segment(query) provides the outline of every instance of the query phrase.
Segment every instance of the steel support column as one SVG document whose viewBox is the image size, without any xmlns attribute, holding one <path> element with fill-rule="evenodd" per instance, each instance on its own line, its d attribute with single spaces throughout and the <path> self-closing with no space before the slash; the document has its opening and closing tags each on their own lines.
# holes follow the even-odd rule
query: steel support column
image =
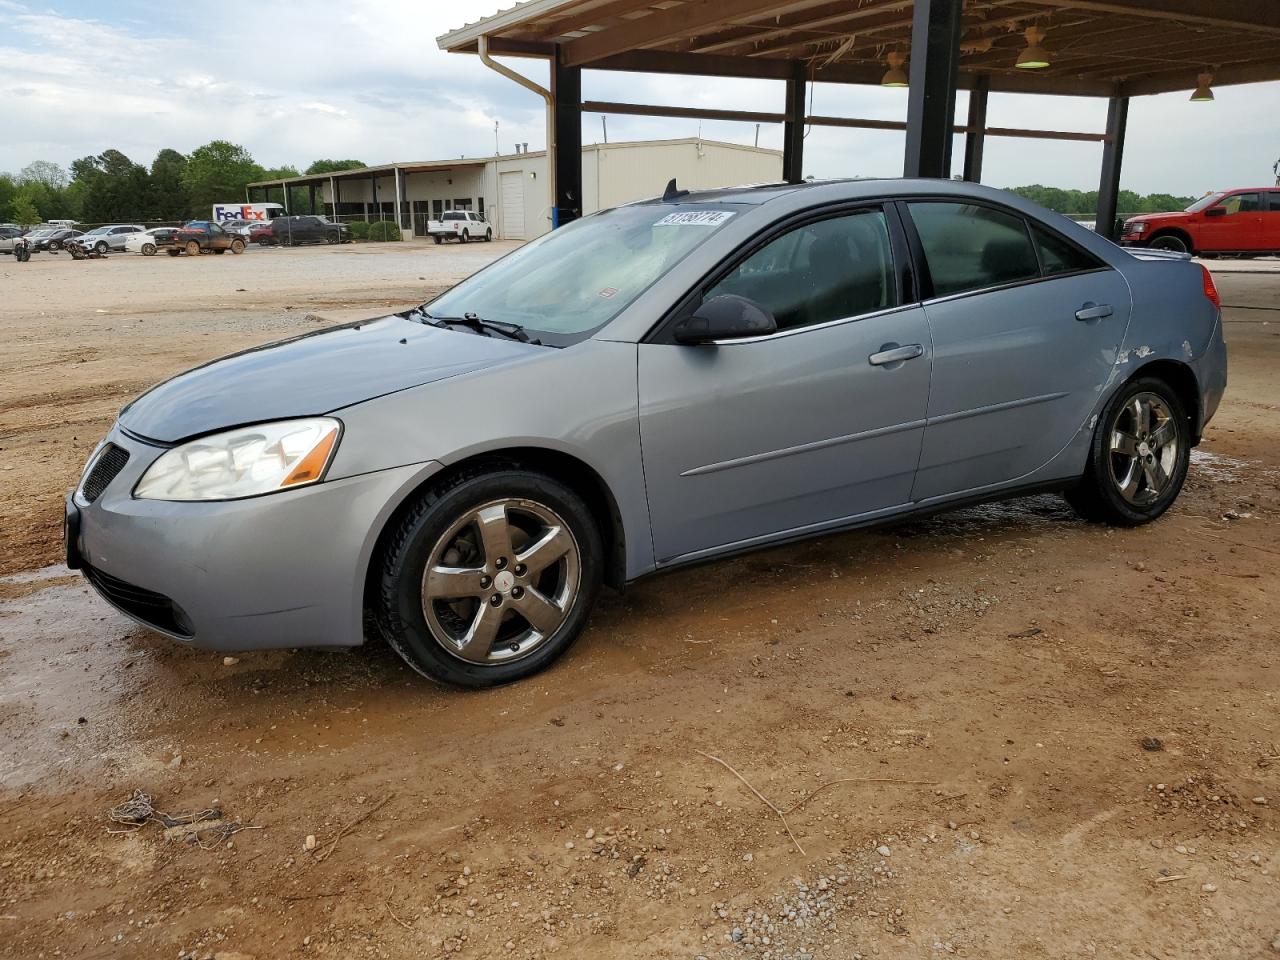
<svg viewBox="0 0 1280 960">
<path fill-rule="evenodd" d="M 791 75 L 786 82 L 786 102 L 784 127 L 783 178 L 786 183 L 801 183 L 804 178 L 804 136 L 807 108 L 807 81 L 804 62 L 796 61 L 791 64 Z"/>
<path fill-rule="evenodd" d="M 402 173 L 399 167 L 394 167 L 393 172 L 395 188 L 395 213 L 394 220 L 398 228 L 404 230 L 403 218 L 402 185 Z"/>
<path fill-rule="evenodd" d="M 549 145 L 549 154 L 553 159 L 553 196 L 552 227 L 557 227 L 577 219 L 583 215 L 582 158 L 582 90 L 581 67 L 564 67 L 558 50 L 552 63 L 551 78 L 551 90 L 554 112 L 552 126 L 554 133 L 554 145 Z"/>
<path fill-rule="evenodd" d="M 1109 102 L 1106 131 L 1107 139 L 1104 144 L 1095 231 L 1112 240 L 1116 239 L 1116 224 L 1121 171 L 1129 103 L 1128 96 L 1113 96 Z"/>
<path fill-rule="evenodd" d="M 291 213 L 290 192 L 289 185 L 285 182 L 282 181 L 283 201 L 283 205 L 286 213 Z"/>
<path fill-rule="evenodd" d="M 336 223 L 338 220 L 338 201 L 337 182 L 335 178 L 330 176 L 329 181 L 330 191 L 329 189 L 331 211 L 330 212 L 332 218 Z"/>
<path fill-rule="evenodd" d="M 985 73 L 974 77 L 972 86 L 970 90 L 967 122 L 968 130 L 965 143 L 964 165 L 963 176 L 966 181 L 977 182 L 981 180 L 987 121 L 987 111 L 989 87 L 989 77 Z"/>
<path fill-rule="evenodd" d="M 308 185 L 308 198 L 309 204 L 308 211 L 311 215 L 316 213 L 316 187 L 314 183 Z"/>
<path fill-rule="evenodd" d="M 370 203 L 365 203 L 365 221 L 370 223 L 369 210 L 369 206 L 371 202 L 377 211 L 377 219 L 381 219 L 381 211 L 377 201 L 377 192 L 376 175 L 371 175 L 369 180 L 370 190 Z"/>
<path fill-rule="evenodd" d="M 960 53 L 962 0 L 914 0 L 910 71 L 910 84 L 904 170 L 906 177 L 948 178 L 950 173 L 955 105 Z"/>
</svg>

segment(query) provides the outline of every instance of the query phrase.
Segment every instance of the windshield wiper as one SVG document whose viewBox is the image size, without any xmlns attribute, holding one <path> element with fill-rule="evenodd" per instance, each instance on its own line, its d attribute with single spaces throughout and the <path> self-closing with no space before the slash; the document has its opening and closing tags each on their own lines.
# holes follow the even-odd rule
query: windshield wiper
<svg viewBox="0 0 1280 960">
<path fill-rule="evenodd" d="M 488 331 L 496 332 L 519 342 L 541 345 L 539 340 L 531 339 L 522 326 L 518 324 L 486 320 L 473 313 L 469 312 L 460 317 L 435 317 L 423 311 L 423 315 L 437 324 L 450 324 L 464 327 L 478 333 L 482 334 Z"/>
</svg>

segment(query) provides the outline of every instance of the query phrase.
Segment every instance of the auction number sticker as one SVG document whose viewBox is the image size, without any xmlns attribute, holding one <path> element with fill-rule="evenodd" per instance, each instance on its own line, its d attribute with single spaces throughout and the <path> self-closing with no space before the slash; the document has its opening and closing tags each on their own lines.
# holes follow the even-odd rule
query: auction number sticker
<svg viewBox="0 0 1280 960">
<path fill-rule="evenodd" d="M 717 211 L 689 211 L 672 213 L 657 221 L 655 226 L 667 225 L 717 227 L 722 225 L 734 216 L 735 212 Z"/>
</svg>

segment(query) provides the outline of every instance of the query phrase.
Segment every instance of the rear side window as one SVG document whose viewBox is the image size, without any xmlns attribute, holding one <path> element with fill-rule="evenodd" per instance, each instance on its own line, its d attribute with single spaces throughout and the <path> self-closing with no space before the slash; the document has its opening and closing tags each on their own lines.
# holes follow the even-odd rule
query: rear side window
<svg viewBox="0 0 1280 960">
<path fill-rule="evenodd" d="M 1227 211 L 1227 216 L 1239 213 L 1259 212 L 1262 208 L 1260 195 L 1256 193 L 1245 193 L 1232 195 L 1223 200 L 1221 204 Z"/>
<path fill-rule="evenodd" d="M 1039 263 L 1024 221 L 1019 217 L 982 205 L 944 201 L 910 202 L 908 208 L 922 245 L 933 284 L 934 296 L 945 296 L 1039 277 Z"/>
<path fill-rule="evenodd" d="M 888 229 L 883 211 L 877 208 L 806 224 L 779 236 L 741 262 L 733 271 L 705 294 L 706 299 L 727 294 L 747 297 L 774 313 L 780 331 L 854 317 L 896 305 L 893 263 Z"/>
<path fill-rule="evenodd" d="M 1038 226 L 1032 226 L 1032 233 L 1039 253 L 1044 276 L 1052 276 L 1097 269 L 1106 266 L 1101 261 L 1060 237 Z"/>
</svg>

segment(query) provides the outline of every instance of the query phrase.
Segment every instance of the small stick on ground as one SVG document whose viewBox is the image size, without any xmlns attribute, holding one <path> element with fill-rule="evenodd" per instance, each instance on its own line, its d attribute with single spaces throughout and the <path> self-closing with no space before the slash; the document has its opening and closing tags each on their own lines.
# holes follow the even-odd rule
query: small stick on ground
<svg viewBox="0 0 1280 960">
<path fill-rule="evenodd" d="M 694 751 L 700 755 L 724 767 L 742 782 L 757 798 L 774 812 L 780 819 L 790 839 L 802 856 L 807 856 L 804 849 L 796 838 L 789 825 L 783 812 L 762 794 L 740 773 L 724 760 L 699 750 Z"/>
<path fill-rule="evenodd" d="M 1164 883 L 1182 880 L 1187 878 L 1187 875 L 1174 874 L 1167 876 L 1154 878 L 1153 883 Z"/>
<path fill-rule="evenodd" d="M 384 900 L 384 905 L 388 913 L 393 920 L 406 929 L 412 929 L 412 924 L 398 917 L 390 905 L 389 901 Z"/>
<path fill-rule="evenodd" d="M 889 778 L 840 778 L 823 784 L 799 801 L 785 812 L 791 814 L 806 804 L 822 791 L 834 785 L 844 783 L 885 783 L 927 786 L 936 786 L 938 782 Z"/>
<path fill-rule="evenodd" d="M 392 799 L 395 794 L 389 794 L 354 820 L 340 829 L 339 831 L 326 847 L 316 855 L 315 862 L 322 862 L 332 853 L 340 840 L 352 830 L 368 819 Z"/>
</svg>

